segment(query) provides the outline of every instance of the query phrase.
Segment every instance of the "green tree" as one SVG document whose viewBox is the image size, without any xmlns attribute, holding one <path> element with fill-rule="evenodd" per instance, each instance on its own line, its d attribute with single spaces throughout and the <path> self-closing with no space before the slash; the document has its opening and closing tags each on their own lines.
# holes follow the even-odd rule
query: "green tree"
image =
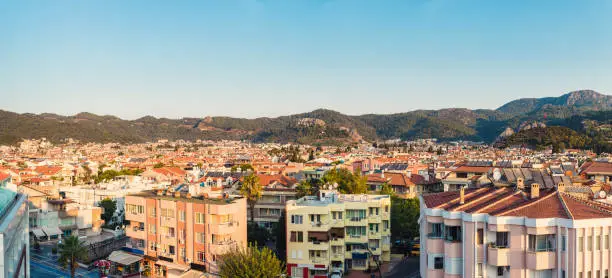
<svg viewBox="0 0 612 278">
<path fill-rule="evenodd" d="M 152 167 L 157 168 L 161 168 L 165 166 L 164 163 L 160 162 L 157 163 L 153 165 L 155 166 Z"/>
<path fill-rule="evenodd" d="M 276 243 L 276 250 L 277 254 L 282 261 L 285 261 L 286 253 L 286 214 L 284 210 L 281 213 L 281 218 L 280 216 L 279 221 L 274 227 L 274 232 Z"/>
<path fill-rule="evenodd" d="M 88 251 L 83 242 L 79 240 L 77 236 L 71 236 L 63 239 L 65 240 L 58 245 L 60 255 L 58 259 L 59 264 L 64 268 L 69 268 L 70 270 L 71 277 L 75 277 L 75 272 L 78 267 L 77 261 L 83 261 L 87 259 L 88 255 Z"/>
<path fill-rule="evenodd" d="M 419 226 L 418 219 L 420 215 L 419 200 L 416 198 L 405 199 L 393 196 L 392 195 L 391 204 L 391 233 L 394 238 L 409 239 L 419 236 Z"/>
<path fill-rule="evenodd" d="M 309 153 L 308 161 L 311 161 L 315 159 L 315 156 L 314 151 L 315 150 L 311 149 L 310 148 Z"/>
<path fill-rule="evenodd" d="M 267 228 L 260 227 L 257 223 L 253 222 L 249 222 L 247 225 L 247 237 L 248 241 L 250 244 L 254 244 L 258 246 L 265 246 L 266 242 L 270 241 L 271 235 Z"/>
<path fill-rule="evenodd" d="M 308 196 L 313 195 L 312 192 L 312 186 L 309 180 L 301 180 L 296 187 L 296 198 L 301 198 L 305 196 Z"/>
<path fill-rule="evenodd" d="M 263 189 L 259 181 L 258 176 L 252 173 L 243 178 L 242 185 L 240 189 L 240 193 L 246 198 L 248 203 L 251 217 L 250 221 L 254 223 L 254 215 L 255 205 L 258 200 L 262 195 Z"/>
<path fill-rule="evenodd" d="M 273 251 L 265 247 L 261 249 L 254 245 L 250 245 L 246 248 L 237 248 L 221 256 L 221 260 L 219 268 L 219 275 L 223 278 L 232 278 L 236 277 L 245 278 L 252 278 L 267 277 L 271 278 L 276 277 L 282 277 L 285 272 L 285 267 L 281 260 L 277 258 Z"/>
<path fill-rule="evenodd" d="M 381 191 L 379 193 L 382 195 L 387 195 L 394 196 L 395 194 L 391 185 L 386 182 L 384 182 L 381 187 Z"/>
<path fill-rule="evenodd" d="M 112 219 L 117 207 L 117 205 L 116 201 L 109 198 L 105 198 L 98 203 L 99 207 L 103 208 L 104 211 L 101 217 L 105 222 L 105 225 L 110 227 L 110 223 L 112 222 Z"/>
<path fill-rule="evenodd" d="M 82 165 L 83 170 L 85 171 L 84 175 L 83 180 L 85 183 L 90 183 L 92 178 L 92 170 L 86 165 Z"/>
</svg>

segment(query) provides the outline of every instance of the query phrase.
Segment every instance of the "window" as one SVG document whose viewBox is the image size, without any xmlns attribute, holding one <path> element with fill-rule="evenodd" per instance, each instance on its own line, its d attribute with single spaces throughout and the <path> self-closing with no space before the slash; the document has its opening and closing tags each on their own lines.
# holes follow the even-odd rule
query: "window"
<svg viewBox="0 0 612 278">
<path fill-rule="evenodd" d="M 156 234 L 156 228 L 155 224 L 149 224 L 149 233 L 152 234 Z"/>
<path fill-rule="evenodd" d="M 376 234 L 379 230 L 379 224 L 369 224 L 369 231 L 372 233 L 376 232 Z"/>
<path fill-rule="evenodd" d="M 174 218 L 174 210 L 172 209 L 162 208 L 161 211 L 161 216 L 163 217 L 170 218 Z"/>
<path fill-rule="evenodd" d="M 186 258 L 186 249 L 184 248 L 180 248 L 180 257 L 184 259 Z"/>
<path fill-rule="evenodd" d="M 196 243 L 203 244 L 205 243 L 205 233 L 197 232 L 196 233 Z"/>
<path fill-rule="evenodd" d="M 173 246 L 169 246 L 169 253 L 170 255 L 174 255 L 175 253 L 175 247 Z"/>
<path fill-rule="evenodd" d="M 593 239 L 593 237 L 592 236 L 588 236 L 587 239 L 587 251 L 592 251 Z"/>
<path fill-rule="evenodd" d="M 608 274 L 608 269 L 605 269 L 604 272 L 604 278 L 608 278 L 609 277 Z"/>
<path fill-rule="evenodd" d="M 504 267 L 497 267 L 497 276 L 503 276 L 504 274 Z"/>
<path fill-rule="evenodd" d="M 186 216 L 186 212 L 184 211 L 179 211 L 179 219 L 181 222 L 185 222 Z"/>
<path fill-rule="evenodd" d="M 385 207 L 385 213 L 388 213 L 389 211 L 389 207 L 387 204 Z"/>
<path fill-rule="evenodd" d="M 508 246 L 508 232 L 497 232 L 496 235 L 496 241 L 495 243 L 497 248 L 507 248 Z"/>
<path fill-rule="evenodd" d="M 195 216 L 195 220 L 196 224 L 204 224 L 205 220 L 204 222 L 204 214 L 202 213 L 196 213 Z"/>
<path fill-rule="evenodd" d="M 578 250 L 579 252 L 583 252 L 584 248 L 584 246 L 583 237 L 578 237 Z"/>
<path fill-rule="evenodd" d="M 601 278 L 600 274 L 600 270 L 597 270 L 596 273 L 596 278 Z"/>
<path fill-rule="evenodd" d="M 290 235 L 290 242 L 303 242 L 303 232 L 301 231 L 295 232 L 297 231 L 292 231 Z"/>
<path fill-rule="evenodd" d="M 346 210 L 346 217 L 352 221 L 360 221 L 365 218 L 366 218 L 366 210 Z"/>
<path fill-rule="evenodd" d="M 579 278 L 583 278 L 583 272 L 579 272 L 578 276 Z"/>
<path fill-rule="evenodd" d="M 561 247 L 562 249 L 562 251 L 566 251 L 567 240 L 567 236 L 565 235 L 561 237 L 562 241 Z"/>
<path fill-rule="evenodd" d="M 366 227 L 364 226 L 347 226 L 346 229 L 346 234 L 351 237 L 358 237 L 365 236 L 366 234 Z"/>
<path fill-rule="evenodd" d="M 152 217 L 156 217 L 156 208 L 154 207 L 150 209 L 150 216 Z"/>
<path fill-rule="evenodd" d="M 549 234 L 545 235 L 529 235 L 529 251 L 534 252 L 538 252 L 553 251 L 556 249 L 555 246 L 556 238 L 555 234 Z"/>
<path fill-rule="evenodd" d="M 140 214 L 144 213 L 144 206 L 139 205 L 127 204 L 126 207 L 127 212 L 128 212 L 131 214 Z"/>
<path fill-rule="evenodd" d="M 444 228 L 444 224 L 442 223 L 431 223 L 430 228 L 430 232 L 429 237 L 432 238 L 443 238 Z"/>
<path fill-rule="evenodd" d="M 482 245 L 483 243 L 483 229 L 477 229 L 477 237 L 476 241 L 478 245 Z"/>
<path fill-rule="evenodd" d="M 199 251 L 197 253 L 197 258 L 198 262 L 205 262 L 205 254 L 206 253 Z"/>
<path fill-rule="evenodd" d="M 596 247 L 595 247 L 597 251 L 601 250 L 601 242 L 602 238 L 601 235 L 596 237 L 596 242 L 595 240 Z"/>
<path fill-rule="evenodd" d="M 301 215 L 292 215 L 291 218 L 291 223 L 294 224 L 302 224 L 303 222 L 303 216 Z"/>
<path fill-rule="evenodd" d="M 321 215 L 318 214 L 314 215 L 316 214 L 311 214 L 310 217 L 310 222 L 313 223 L 320 223 L 321 221 Z"/>
<path fill-rule="evenodd" d="M 291 267 L 291 277 L 298 278 L 303 278 L 303 268 L 301 267 Z"/>
<path fill-rule="evenodd" d="M 157 250 L 156 245 L 156 243 L 152 241 L 150 241 L 149 247 L 151 251 L 155 251 Z"/>
<path fill-rule="evenodd" d="M 609 235 L 605 235 L 604 249 L 607 249 L 605 250 L 609 249 L 610 245 L 609 247 L 610 242 L 609 239 Z"/>
<path fill-rule="evenodd" d="M 476 272 L 476 277 L 483 277 L 483 265 L 482 263 L 478 263 L 477 265 Z"/>
<path fill-rule="evenodd" d="M 446 241 L 457 242 L 461 242 L 461 238 L 462 231 L 460 226 L 445 226 L 445 237 Z"/>
<path fill-rule="evenodd" d="M 587 274 L 587 278 L 592 278 L 591 271 L 588 271 Z"/>
<path fill-rule="evenodd" d="M 561 278 L 566 278 L 566 274 L 565 270 L 562 270 L 561 273 Z"/>
<path fill-rule="evenodd" d="M 434 260 L 434 269 L 443 269 L 444 267 L 444 261 L 443 257 L 435 257 Z"/>
</svg>

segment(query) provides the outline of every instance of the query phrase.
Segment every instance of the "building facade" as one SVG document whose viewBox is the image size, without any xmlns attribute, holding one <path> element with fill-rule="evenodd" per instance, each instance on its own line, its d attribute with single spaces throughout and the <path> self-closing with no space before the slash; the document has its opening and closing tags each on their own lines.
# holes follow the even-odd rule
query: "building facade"
<svg viewBox="0 0 612 278">
<path fill-rule="evenodd" d="M 338 270 L 345 272 L 352 270 L 364 270 L 375 267 L 381 263 L 390 261 L 390 197 L 386 195 L 361 195 L 339 194 L 333 191 L 322 191 L 319 196 L 308 196 L 295 200 L 288 201 L 286 206 L 287 240 L 287 274 L 291 277 L 327 277 L 330 272 Z"/>
<path fill-rule="evenodd" d="M 518 183 L 516 187 L 486 187 L 425 195 L 421 197 L 421 214 L 420 219 L 421 245 L 420 273 L 421 277 L 517 277 L 604 278 L 608 277 L 612 264 L 612 249 L 610 245 L 610 237 L 612 233 L 612 206 L 583 199 L 567 194 L 563 182 L 552 188 L 540 188 L 540 184 L 534 183 L 527 186 Z"/>
<path fill-rule="evenodd" d="M 27 198 L 25 195 L 21 194 L 2 186 L 0 189 L 0 261 L 3 263 L 0 266 L 0 273 L 2 277 L 30 277 L 29 232 Z M 10 184 L 10 177 L 4 180 L 6 186 L 7 180 Z"/>
<path fill-rule="evenodd" d="M 125 232 L 130 239 L 130 247 L 145 257 L 145 268 L 150 269 L 153 275 L 164 277 L 178 276 L 191 269 L 204 272 L 216 273 L 218 257 L 232 248 L 247 247 L 247 236 L 246 199 L 226 195 L 212 196 L 205 194 L 194 194 L 169 190 L 146 191 L 126 196 L 126 218 L 130 223 Z"/>
</svg>

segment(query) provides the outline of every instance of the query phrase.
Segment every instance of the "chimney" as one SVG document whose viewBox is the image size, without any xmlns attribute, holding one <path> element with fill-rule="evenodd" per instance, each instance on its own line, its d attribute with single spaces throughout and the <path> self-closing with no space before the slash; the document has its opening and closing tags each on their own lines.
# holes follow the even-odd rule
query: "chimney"
<svg viewBox="0 0 612 278">
<path fill-rule="evenodd" d="M 158 196 L 162 196 L 163 195 L 163 191 L 161 190 L 157 190 L 156 193 Z"/>
<path fill-rule="evenodd" d="M 534 199 L 539 198 L 540 185 L 536 183 L 532 183 L 534 184 L 531 184 L 531 189 L 530 196 L 531 194 L 531 199 Z"/>
<path fill-rule="evenodd" d="M 524 189 L 524 179 L 521 177 L 520 176 L 517 180 L 517 189 L 522 190 Z"/>
<path fill-rule="evenodd" d="M 460 188 L 460 201 L 459 199 L 460 204 L 464 204 L 465 202 L 465 188 L 466 187 L 462 186 Z"/>
<path fill-rule="evenodd" d="M 557 191 L 560 192 L 565 192 L 565 184 L 563 183 L 559 183 L 557 186 Z"/>
</svg>

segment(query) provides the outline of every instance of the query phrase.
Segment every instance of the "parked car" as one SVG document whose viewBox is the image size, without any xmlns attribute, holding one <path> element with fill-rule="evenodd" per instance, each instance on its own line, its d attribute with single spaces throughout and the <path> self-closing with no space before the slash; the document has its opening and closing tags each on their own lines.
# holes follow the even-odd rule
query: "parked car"
<svg viewBox="0 0 612 278">
<path fill-rule="evenodd" d="M 343 275 L 342 271 L 338 270 L 333 270 L 331 273 L 330 278 L 342 278 L 343 276 Z"/>
<path fill-rule="evenodd" d="M 415 237 L 411 243 L 410 248 L 410 256 L 419 256 L 420 254 L 420 239 L 419 237 Z"/>
</svg>

